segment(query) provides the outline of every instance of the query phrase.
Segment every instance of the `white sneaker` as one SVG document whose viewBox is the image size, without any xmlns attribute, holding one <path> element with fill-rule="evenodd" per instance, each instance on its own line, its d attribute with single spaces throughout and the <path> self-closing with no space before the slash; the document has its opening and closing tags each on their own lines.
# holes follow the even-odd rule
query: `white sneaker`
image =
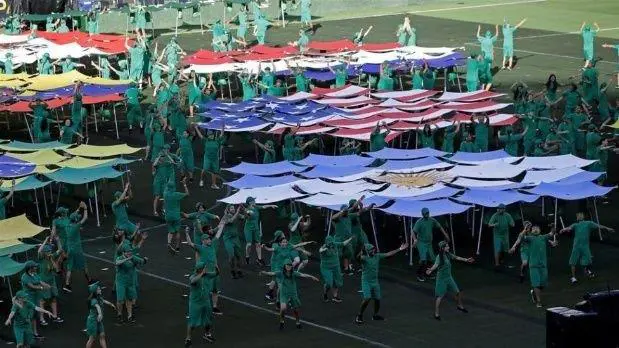
<svg viewBox="0 0 619 348">
<path fill-rule="evenodd" d="M 200 180 L 199 185 L 199 187 L 203 187 L 204 185 L 204 181 L 202 180 Z"/>
<path fill-rule="evenodd" d="M 570 281 L 572 285 L 573 284 L 576 284 L 578 282 L 576 278 L 575 277 L 571 277 Z"/>
</svg>

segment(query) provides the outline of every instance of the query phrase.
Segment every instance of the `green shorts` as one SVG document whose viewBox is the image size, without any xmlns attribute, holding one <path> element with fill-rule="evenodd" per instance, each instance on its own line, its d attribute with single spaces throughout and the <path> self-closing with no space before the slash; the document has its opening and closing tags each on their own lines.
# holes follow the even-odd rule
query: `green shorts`
<svg viewBox="0 0 619 348">
<path fill-rule="evenodd" d="M 381 291 L 380 286 L 377 280 L 372 282 L 367 282 L 362 280 L 362 291 L 363 299 L 366 300 L 371 299 L 380 300 L 381 298 Z"/>
<path fill-rule="evenodd" d="M 422 242 L 418 241 L 416 245 L 419 254 L 419 258 L 420 262 L 423 262 L 428 261 L 433 262 L 435 258 L 435 255 L 433 251 L 432 244 L 428 242 Z"/>
<path fill-rule="evenodd" d="M 493 235 L 494 255 L 498 255 L 503 252 L 504 253 L 508 251 L 509 249 L 508 241 L 507 236 L 500 236 L 495 234 Z"/>
<path fill-rule="evenodd" d="M 290 308 L 300 308 L 301 304 L 301 302 L 299 298 L 297 293 L 288 293 L 284 291 L 282 291 L 280 286 L 280 290 L 279 301 L 282 305 L 283 304 L 289 305 Z"/>
<path fill-rule="evenodd" d="M 180 219 L 176 220 L 177 219 L 173 220 L 166 220 L 167 229 L 168 233 L 173 234 L 175 234 L 179 232 L 181 227 L 181 221 Z"/>
<path fill-rule="evenodd" d="M 443 297 L 449 291 L 456 293 L 456 294 L 460 292 L 460 291 L 456 283 L 452 277 L 451 276 L 447 278 L 443 278 L 437 277 L 435 287 L 435 296 L 438 297 Z"/>
<path fill-rule="evenodd" d="M 137 226 L 134 224 L 128 221 L 116 225 L 116 227 L 117 229 L 125 231 L 125 235 L 131 235 L 135 233 L 137 229 Z"/>
<path fill-rule="evenodd" d="M 339 250 L 339 254 L 341 258 L 351 260 L 354 256 L 353 248 L 350 242 L 349 244 L 337 246 Z M 341 242 L 344 240 L 339 240 L 336 236 L 336 241 Z"/>
<path fill-rule="evenodd" d="M 47 300 L 49 300 L 54 299 L 58 297 L 58 289 L 57 287 L 55 278 L 52 278 L 52 280 L 46 283 L 50 285 L 50 288 L 47 288 L 43 290 L 41 290 L 40 295 L 41 293 L 40 299 Z"/>
<path fill-rule="evenodd" d="M 528 263 L 529 258 L 529 254 L 528 250 L 523 250 L 521 249 L 520 253 L 521 261 L 523 264 Z"/>
<path fill-rule="evenodd" d="M 85 258 L 82 250 L 73 250 L 69 249 L 67 256 L 66 268 L 69 271 L 84 270 L 86 265 L 85 260 Z"/>
<path fill-rule="evenodd" d="M 220 171 L 220 164 L 218 159 L 214 159 L 204 158 L 203 161 L 203 165 L 202 169 L 205 171 L 215 173 L 219 173 Z"/>
<path fill-rule="evenodd" d="M 103 322 L 98 322 L 96 316 L 91 316 L 89 315 L 87 319 L 86 326 L 86 331 L 88 336 L 91 337 L 97 337 L 105 333 L 104 328 Z"/>
<path fill-rule="evenodd" d="M 341 288 L 343 285 L 343 279 L 341 269 L 339 265 L 333 266 L 326 266 L 320 265 L 320 271 L 323 281 L 325 288 Z"/>
<path fill-rule="evenodd" d="M 159 174 L 155 174 L 155 177 L 153 181 L 153 196 L 159 196 L 159 197 L 163 196 L 163 195 L 167 181 L 168 178 L 164 176 Z"/>
<path fill-rule="evenodd" d="M 479 82 L 477 81 L 466 81 L 467 91 L 470 92 L 477 91 L 478 89 Z"/>
<path fill-rule="evenodd" d="M 508 58 L 512 58 L 514 55 L 514 51 L 513 46 L 504 46 L 503 49 L 503 57 Z"/>
<path fill-rule="evenodd" d="M 204 327 L 211 324 L 212 309 L 210 303 L 200 304 L 196 304 L 189 301 L 189 314 L 188 325 L 193 328 Z"/>
<path fill-rule="evenodd" d="M 193 172 L 195 168 L 195 165 L 193 156 L 192 154 L 190 155 L 183 155 L 182 158 L 181 167 L 183 171 L 190 172 L 194 173 Z"/>
<path fill-rule="evenodd" d="M 135 284 L 125 284 L 116 280 L 116 286 L 115 284 L 117 302 L 134 301 L 137 297 L 137 292 Z"/>
<path fill-rule="evenodd" d="M 531 286 L 535 288 L 542 288 L 547 286 L 548 276 L 547 268 L 545 267 L 531 267 L 530 266 L 529 271 Z"/>
<path fill-rule="evenodd" d="M 237 237 L 233 239 L 228 239 L 224 240 L 224 247 L 229 261 L 233 259 L 234 258 L 240 258 L 241 256 L 241 246 L 240 241 Z"/>
<path fill-rule="evenodd" d="M 569 261 L 569 265 L 574 266 L 579 264 L 582 266 L 588 266 L 592 264 L 592 257 L 590 249 L 588 245 L 584 245 L 582 246 L 578 245 L 574 245 L 571 253 Z"/>
<path fill-rule="evenodd" d="M 34 341 L 34 337 L 33 332 L 31 327 L 25 328 L 15 326 L 14 325 L 13 330 L 15 337 L 16 345 L 31 345 Z"/>
<path fill-rule="evenodd" d="M 255 227 L 257 228 L 245 228 L 244 231 L 244 235 L 246 243 L 260 243 L 261 241 L 261 234 L 259 228 Z"/>
</svg>

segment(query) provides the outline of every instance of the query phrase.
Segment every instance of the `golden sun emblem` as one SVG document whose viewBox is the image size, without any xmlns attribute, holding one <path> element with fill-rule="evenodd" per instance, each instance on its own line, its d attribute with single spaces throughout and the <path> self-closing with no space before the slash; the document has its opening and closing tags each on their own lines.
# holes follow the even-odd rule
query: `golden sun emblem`
<svg viewBox="0 0 619 348">
<path fill-rule="evenodd" d="M 449 182 L 452 178 L 448 175 L 444 174 L 444 172 L 433 171 L 429 171 L 418 173 L 390 173 L 375 179 L 378 181 L 389 183 L 397 186 L 411 188 L 416 188 L 427 187 L 443 181 Z"/>
</svg>

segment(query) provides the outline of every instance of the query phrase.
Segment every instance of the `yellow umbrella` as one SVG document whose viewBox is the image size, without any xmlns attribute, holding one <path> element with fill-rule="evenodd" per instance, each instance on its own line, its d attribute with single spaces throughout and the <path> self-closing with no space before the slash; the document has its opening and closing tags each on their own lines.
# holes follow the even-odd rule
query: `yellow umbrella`
<svg viewBox="0 0 619 348">
<path fill-rule="evenodd" d="M 25 214 L 18 216 L 9 218 L 4 220 L 0 220 L 0 242 L 4 242 L 11 241 L 18 239 L 27 238 L 32 237 L 42 232 L 48 228 L 39 226 L 29 221 Z"/>
<path fill-rule="evenodd" d="M 61 167 L 67 167 L 77 169 L 81 169 L 88 168 L 108 163 L 115 159 L 107 159 L 103 160 L 95 159 L 80 157 L 74 157 L 67 160 L 56 164 Z"/>
<path fill-rule="evenodd" d="M 609 127 L 617 129 L 619 129 L 619 120 L 617 120 L 617 121 L 609 126 Z"/>
</svg>

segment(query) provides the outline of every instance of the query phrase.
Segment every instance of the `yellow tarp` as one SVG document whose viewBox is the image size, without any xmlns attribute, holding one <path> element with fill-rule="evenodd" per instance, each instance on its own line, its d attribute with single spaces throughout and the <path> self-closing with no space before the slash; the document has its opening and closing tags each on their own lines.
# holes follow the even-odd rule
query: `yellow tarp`
<svg viewBox="0 0 619 348">
<path fill-rule="evenodd" d="M 619 129 L 619 120 L 617 120 L 617 121 L 609 126 L 610 127 L 617 129 Z"/>
<path fill-rule="evenodd" d="M 71 168 L 80 169 L 88 168 L 108 163 L 114 161 L 114 159 L 106 159 L 102 160 L 80 157 L 74 157 L 72 158 L 57 164 L 58 166 L 63 167 L 67 167 Z"/>
<path fill-rule="evenodd" d="M 6 241 L 0 241 L 0 249 L 6 248 L 8 247 L 12 247 L 23 244 L 21 241 L 17 240 L 8 240 Z"/>
<path fill-rule="evenodd" d="M 0 242 L 4 242 L 11 241 L 18 239 L 27 238 L 32 237 L 42 232 L 47 229 L 47 228 L 36 225 L 29 221 L 25 214 L 10 218 L 4 220 L 0 220 Z"/>
<path fill-rule="evenodd" d="M 131 147 L 125 144 L 106 146 L 102 146 L 88 145 L 84 144 L 70 149 L 66 149 L 65 151 L 70 154 L 76 156 L 96 158 L 116 156 L 122 155 L 133 154 L 143 149 Z"/>
<path fill-rule="evenodd" d="M 41 75 L 28 79 L 29 84 L 26 88 L 27 90 L 42 91 L 50 90 L 74 85 L 77 80 L 87 84 L 110 85 L 128 84 L 129 81 L 98 78 L 90 77 L 81 73 L 76 70 L 72 71 L 67 73 L 52 75 Z"/>
<path fill-rule="evenodd" d="M 7 81 L 21 79 L 19 80 L 24 80 L 29 79 L 32 75 L 25 73 L 21 73 L 17 74 L 0 74 L 0 81 Z"/>
<path fill-rule="evenodd" d="M 0 186 L 0 188 L 8 190 L 13 186 L 12 184 L 12 180 L 4 180 Z M 18 178 L 15 179 L 15 185 L 17 185 L 22 182 L 28 178 L 28 176 L 24 177 Z M 2 247 L 0 242 L 0 248 Z"/>
<path fill-rule="evenodd" d="M 11 153 L 10 156 L 16 158 L 35 164 L 39 166 L 43 166 L 57 164 L 67 158 L 61 155 L 50 149 L 46 149 L 30 153 Z"/>
<path fill-rule="evenodd" d="M 10 80 L 0 81 L 0 88 L 18 89 L 27 85 L 27 82 L 22 80 L 16 79 L 12 80 Z"/>
<path fill-rule="evenodd" d="M 34 172 L 38 174 L 45 174 L 52 173 L 58 170 L 59 169 L 51 169 L 45 166 L 36 166 Z"/>
<path fill-rule="evenodd" d="M 31 75 L 24 73 L 20 73 L 18 74 L 0 74 L 0 87 L 9 88 L 17 88 L 23 86 L 27 84 L 27 80 L 29 79 Z"/>
</svg>

